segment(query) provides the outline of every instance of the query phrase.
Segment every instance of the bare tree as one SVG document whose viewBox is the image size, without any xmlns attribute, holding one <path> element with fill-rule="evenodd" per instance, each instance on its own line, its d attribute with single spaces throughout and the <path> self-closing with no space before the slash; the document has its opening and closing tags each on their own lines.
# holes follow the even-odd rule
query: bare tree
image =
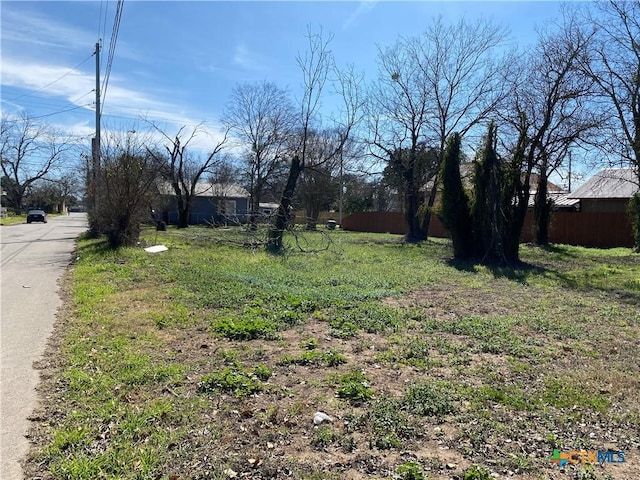
<svg viewBox="0 0 640 480">
<path fill-rule="evenodd" d="M 232 93 L 224 114 L 224 122 L 237 142 L 244 151 L 242 157 L 246 164 L 246 173 L 250 196 L 250 225 L 255 229 L 259 215 L 259 206 L 265 189 L 275 173 L 279 172 L 281 164 L 285 162 L 285 154 L 294 121 L 294 111 L 287 92 L 267 81 L 260 83 L 238 85 Z"/>
<path fill-rule="evenodd" d="M 607 103 L 598 105 L 605 108 L 615 122 L 609 125 L 610 129 L 605 148 L 614 154 L 612 160 L 634 168 L 640 181 L 640 3 L 636 1 L 621 1 L 612 0 L 595 3 L 587 13 L 587 28 L 596 27 L 595 40 L 590 49 L 591 56 L 588 63 L 584 63 L 585 70 L 597 85 L 602 98 Z"/>
<path fill-rule="evenodd" d="M 587 28 L 596 27 L 595 42 L 590 50 L 591 58 L 583 64 L 585 71 L 597 85 L 605 109 L 611 121 L 602 125 L 607 134 L 602 145 L 610 164 L 616 164 L 632 168 L 635 173 L 636 184 L 640 187 L 640 1 L 610 0 L 596 3 L 586 12 Z M 630 200 L 629 209 L 634 227 L 636 250 L 640 250 L 640 191 Z"/>
<path fill-rule="evenodd" d="M 162 155 L 150 148 L 146 150 L 162 167 L 160 171 L 162 178 L 170 183 L 172 192 L 174 196 L 178 215 L 178 228 L 188 228 L 193 200 L 197 192 L 197 186 L 203 176 L 212 173 L 214 168 L 221 160 L 221 153 L 227 140 L 227 130 L 221 140 L 217 141 L 205 157 L 198 157 L 186 149 L 197 135 L 203 133 L 202 124 L 195 126 L 190 133 L 185 133 L 190 129 L 186 126 L 182 126 L 175 136 L 171 137 L 154 124 L 151 124 L 155 130 L 161 134 L 166 140 L 165 146 L 166 154 Z"/>
<path fill-rule="evenodd" d="M 357 74 L 352 67 L 342 71 L 336 68 L 332 55 L 328 48 L 332 37 L 324 38 L 322 32 L 314 33 L 308 30 L 308 49 L 304 56 L 299 55 L 297 61 L 302 73 L 303 80 L 302 91 L 295 128 L 289 147 L 290 167 L 277 212 L 269 232 L 267 252 L 280 255 L 284 250 L 283 237 L 291 218 L 292 202 L 300 174 L 308 164 L 313 133 L 322 129 L 320 114 L 320 101 L 328 81 L 332 81 L 330 74 L 336 76 L 333 80 L 336 92 L 343 100 L 343 110 L 332 120 L 333 128 L 338 138 L 333 149 L 325 153 L 325 158 L 319 161 L 319 166 L 335 158 L 339 155 L 361 117 L 363 102 L 361 88 L 362 76 Z"/>
<path fill-rule="evenodd" d="M 447 138 L 455 131 L 462 137 L 490 115 L 505 93 L 502 80 L 503 64 L 495 52 L 507 36 L 502 29 L 485 19 L 470 23 L 463 19 L 455 24 L 448 25 L 438 17 L 421 36 L 400 38 L 393 46 L 378 52 L 379 76 L 371 91 L 370 113 L 370 142 L 373 154 L 384 161 L 394 161 L 394 152 L 403 151 L 407 155 L 406 170 L 402 175 L 406 183 L 405 214 L 408 230 L 405 241 L 418 242 L 426 239 L 436 190 L 439 182 L 438 175 Z M 414 173 L 419 150 L 426 146 L 437 149 L 439 160 L 422 176 L 417 177 Z M 425 192 L 428 181 L 432 184 L 431 192 Z"/>
<path fill-rule="evenodd" d="M 66 213 L 68 206 L 68 202 L 75 200 L 83 182 L 74 172 L 69 174 L 60 176 L 53 178 L 44 178 L 33 184 L 26 198 L 29 205 L 37 206 L 53 213 Z"/>
<path fill-rule="evenodd" d="M 562 22 L 554 31 L 540 31 L 537 44 L 529 54 L 523 57 L 520 70 L 524 74 L 512 98 L 515 106 L 512 124 L 524 134 L 527 141 L 525 174 L 527 179 L 527 188 L 532 171 L 537 170 L 539 174 L 534 205 L 535 229 L 535 241 L 540 245 L 547 244 L 552 205 L 548 197 L 548 178 L 565 160 L 570 149 L 587 140 L 601 124 L 603 116 L 589 106 L 589 98 L 593 91 L 593 82 L 582 74 L 578 67 L 585 60 L 593 33 L 586 33 L 579 28 L 570 12 L 566 12 Z"/>
<path fill-rule="evenodd" d="M 308 143 L 306 167 L 301 174 L 297 196 L 305 212 L 307 229 L 315 231 L 321 208 L 328 208 L 337 196 L 337 189 L 334 180 L 335 174 L 339 168 L 340 155 L 332 155 L 336 150 L 341 139 L 339 133 L 326 130 L 320 132 L 311 132 Z"/>
<path fill-rule="evenodd" d="M 8 205 L 19 213 L 23 208 L 23 199 L 32 185 L 39 180 L 44 178 L 65 160 L 66 155 L 70 153 L 75 146 L 70 137 L 66 136 L 55 130 L 47 124 L 39 121 L 26 113 L 22 113 L 17 117 L 13 118 L 3 114 L 0 120 L 0 163 L 3 176 L 11 180 L 6 184 L 11 187 L 6 189 Z"/>
<path fill-rule="evenodd" d="M 149 218 L 154 193 L 162 165 L 148 151 L 149 138 L 133 130 L 112 133 L 104 138 L 101 147 L 101 167 L 96 189 L 97 207 L 94 213 L 98 232 L 106 234 L 110 247 L 134 246 L 139 238 L 140 224 Z"/>
</svg>

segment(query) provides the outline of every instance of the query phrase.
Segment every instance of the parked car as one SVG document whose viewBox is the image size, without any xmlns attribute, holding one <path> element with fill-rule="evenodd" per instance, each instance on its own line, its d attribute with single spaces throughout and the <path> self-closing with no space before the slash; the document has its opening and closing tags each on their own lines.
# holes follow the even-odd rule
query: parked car
<svg viewBox="0 0 640 480">
<path fill-rule="evenodd" d="M 40 222 L 47 223 L 46 214 L 43 210 L 29 210 L 27 214 L 27 223 L 38 222 Z"/>
</svg>

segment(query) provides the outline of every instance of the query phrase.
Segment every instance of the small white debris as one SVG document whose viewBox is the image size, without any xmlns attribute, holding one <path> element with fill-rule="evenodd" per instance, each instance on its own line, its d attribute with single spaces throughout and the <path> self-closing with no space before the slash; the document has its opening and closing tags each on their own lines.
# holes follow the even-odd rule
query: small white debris
<svg viewBox="0 0 640 480">
<path fill-rule="evenodd" d="M 168 250 L 168 247 L 167 247 L 163 245 L 157 245 L 149 247 L 148 247 L 144 249 L 146 252 L 151 253 L 156 253 Z"/>
<path fill-rule="evenodd" d="M 314 414 L 313 421 L 314 424 L 317 425 L 321 424 L 325 422 L 332 422 L 333 420 L 330 416 L 323 412 L 319 411 Z"/>
<path fill-rule="evenodd" d="M 238 476 L 238 473 L 233 470 L 229 468 L 223 471 L 223 475 L 224 474 L 229 478 L 234 478 Z"/>
</svg>

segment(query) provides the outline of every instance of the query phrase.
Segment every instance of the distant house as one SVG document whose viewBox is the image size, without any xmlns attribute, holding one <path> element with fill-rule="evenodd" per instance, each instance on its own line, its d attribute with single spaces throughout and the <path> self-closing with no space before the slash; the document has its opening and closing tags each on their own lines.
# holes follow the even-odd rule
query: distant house
<svg viewBox="0 0 640 480">
<path fill-rule="evenodd" d="M 602 170 L 588 180 L 581 186 L 567 197 L 580 200 L 581 212 L 615 212 L 626 213 L 629 200 L 635 193 L 639 191 L 638 177 L 632 168 L 613 168 Z"/>
<path fill-rule="evenodd" d="M 269 217 L 274 214 L 275 214 L 279 206 L 279 203 L 260 202 L 259 207 L 259 214 L 264 217 Z"/>
<path fill-rule="evenodd" d="M 247 219 L 250 195 L 246 189 L 236 184 L 225 184 L 201 182 L 196 185 L 195 194 L 192 204 L 189 224 L 231 224 L 244 223 Z M 170 224 L 176 224 L 178 220 L 178 215 L 175 195 L 170 185 L 164 184 L 161 188 L 161 194 L 164 200 L 162 208 L 158 209 L 162 214 L 164 221 Z"/>
<path fill-rule="evenodd" d="M 550 181 L 547 181 L 547 198 L 553 202 L 553 211 L 560 211 L 575 212 L 580 210 L 580 203 L 579 199 L 572 198 L 563 188 Z M 528 201 L 528 209 L 533 210 L 535 202 L 536 189 L 540 180 L 538 173 L 532 172 L 530 178 L 530 193 Z"/>
</svg>

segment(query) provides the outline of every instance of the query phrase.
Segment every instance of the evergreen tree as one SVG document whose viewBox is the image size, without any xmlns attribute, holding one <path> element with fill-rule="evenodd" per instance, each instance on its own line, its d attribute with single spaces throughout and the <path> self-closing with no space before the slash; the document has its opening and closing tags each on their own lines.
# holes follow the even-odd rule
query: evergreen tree
<svg viewBox="0 0 640 480">
<path fill-rule="evenodd" d="M 505 207 L 511 202 L 513 197 L 504 187 L 509 185 L 509 171 L 504 169 L 501 163 L 496 150 L 496 128 L 492 121 L 489 126 L 484 145 L 476 164 L 474 180 L 474 196 L 472 208 L 473 241 L 476 255 L 482 263 L 491 264 L 508 264 L 511 260 L 506 252 L 509 245 L 509 222 L 505 215 Z"/>
<path fill-rule="evenodd" d="M 454 133 L 448 140 L 444 155 L 441 171 L 442 185 L 442 196 L 437 213 L 442 223 L 451 233 L 455 259 L 469 259 L 473 254 L 473 243 L 469 199 L 462 183 L 460 172 L 460 137 L 458 133 Z"/>
<path fill-rule="evenodd" d="M 510 161 L 503 168 L 502 209 L 504 213 L 504 241 L 505 257 L 509 263 L 519 263 L 519 252 L 520 238 L 528 206 L 530 177 L 531 169 L 522 167 L 526 164 L 525 157 L 525 149 L 527 141 L 526 132 L 521 132 L 519 139 Z"/>
</svg>

